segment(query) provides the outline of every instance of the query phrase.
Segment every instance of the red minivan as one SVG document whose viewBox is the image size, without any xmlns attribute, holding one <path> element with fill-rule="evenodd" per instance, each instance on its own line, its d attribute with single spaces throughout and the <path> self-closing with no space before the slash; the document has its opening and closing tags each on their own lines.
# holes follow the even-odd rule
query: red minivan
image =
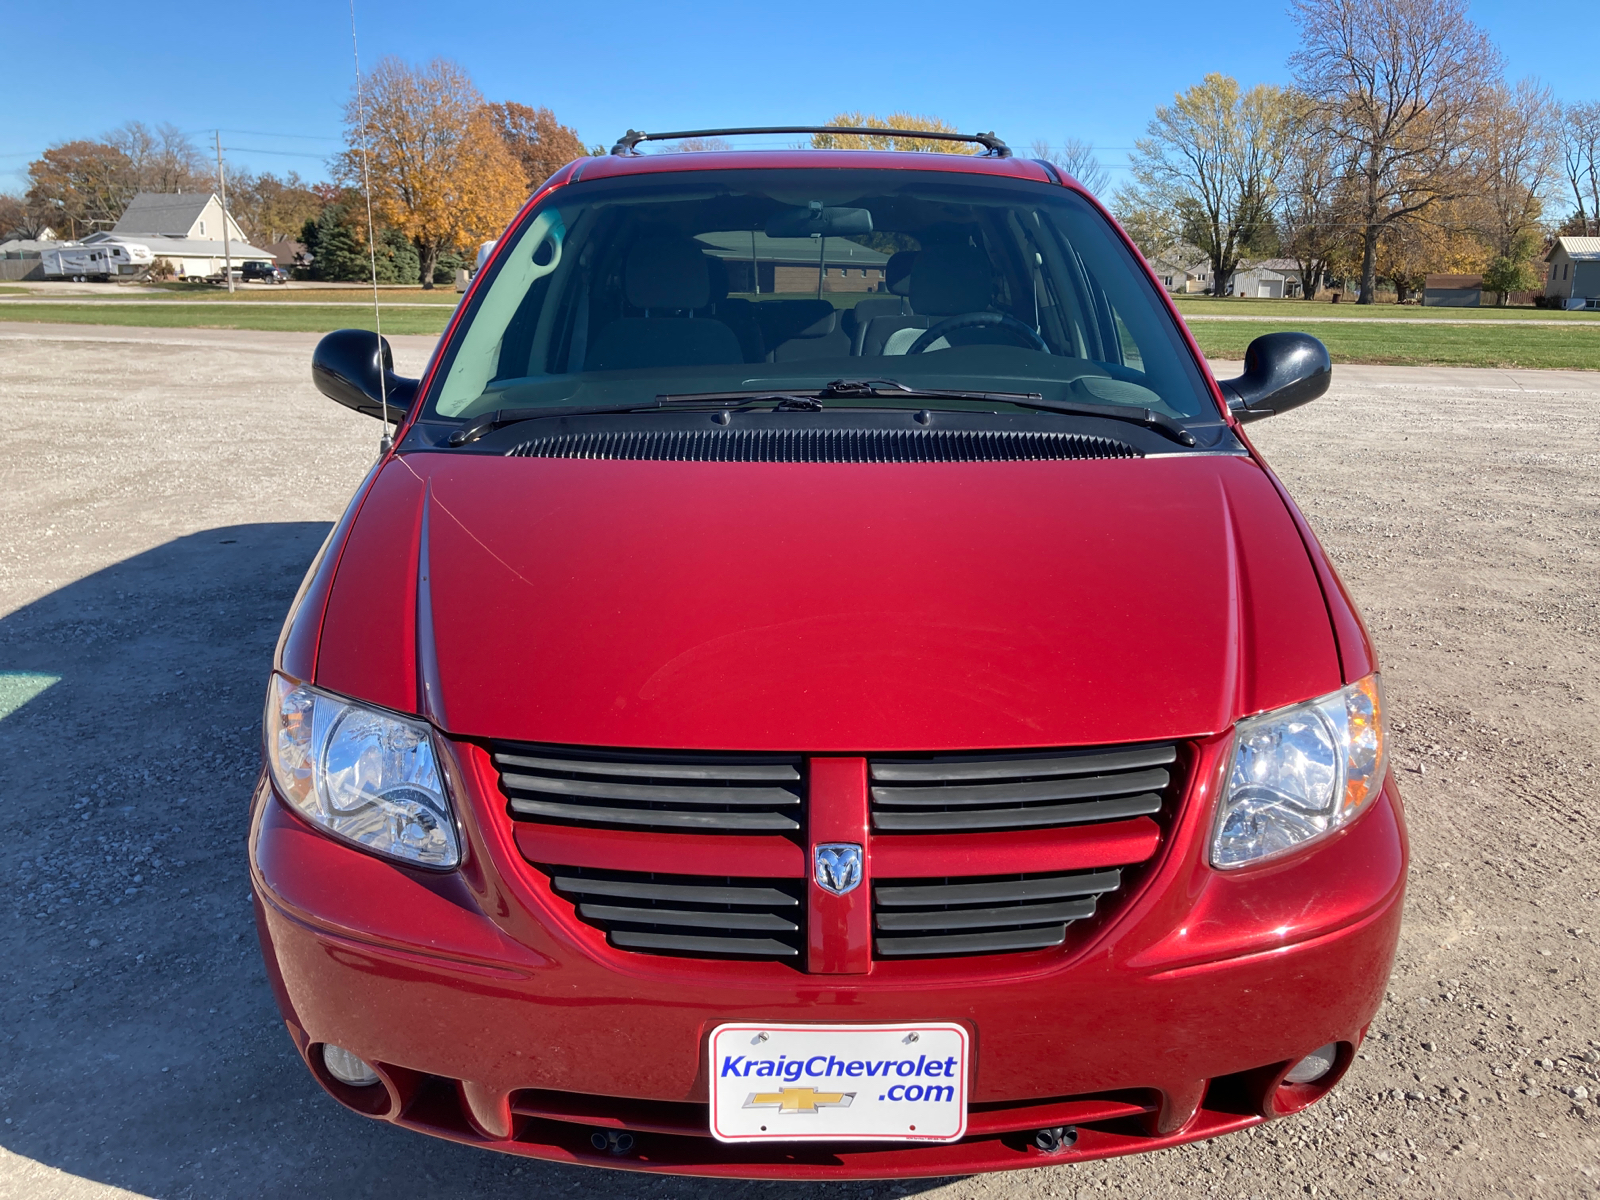
<svg viewBox="0 0 1600 1200">
<path fill-rule="evenodd" d="M 1382 1000 L 1397 941 L 1408 852 L 1401 803 L 1386 761 L 1382 685 L 1362 621 L 1308 526 L 1241 426 L 1322 394 L 1332 371 L 1322 344 L 1297 333 L 1258 338 L 1239 378 L 1217 382 L 1133 244 L 1076 182 L 979 134 L 980 153 L 807 150 L 642 154 L 632 133 L 613 152 L 560 170 L 500 237 L 419 381 L 394 376 L 387 345 L 367 331 L 328 334 L 312 366 L 325 394 L 399 426 L 312 566 L 287 619 L 271 676 L 248 850 L 263 953 L 290 1035 L 321 1086 L 350 1109 L 424 1133 L 536 1158 L 672 1173 L 783 1178 L 941 1176 L 1089 1159 L 1186 1143 L 1298 1111 L 1336 1086 Z"/>
</svg>

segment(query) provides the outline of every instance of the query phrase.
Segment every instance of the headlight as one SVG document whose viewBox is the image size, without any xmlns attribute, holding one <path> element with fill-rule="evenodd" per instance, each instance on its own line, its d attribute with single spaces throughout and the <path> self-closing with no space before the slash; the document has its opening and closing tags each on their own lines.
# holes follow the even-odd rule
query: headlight
<svg viewBox="0 0 1600 1200">
<path fill-rule="evenodd" d="M 460 861 L 459 843 L 434 754 L 429 725 L 353 703 L 275 674 L 270 685 L 266 715 L 266 748 L 271 771 L 280 794 L 308 819 L 365 849 L 435 868 L 454 868 Z"/>
<path fill-rule="evenodd" d="M 1382 690 L 1379 675 L 1373 674 L 1321 699 L 1243 720 L 1237 724 L 1232 759 L 1212 838 L 1211 861 L 1216 868 L 1234 868 L 1286 853 L 1343 825 L 1360 812 L 1381 787 L 1385 768 L 1385 739 L 1382 721 Z"/>
</svg>

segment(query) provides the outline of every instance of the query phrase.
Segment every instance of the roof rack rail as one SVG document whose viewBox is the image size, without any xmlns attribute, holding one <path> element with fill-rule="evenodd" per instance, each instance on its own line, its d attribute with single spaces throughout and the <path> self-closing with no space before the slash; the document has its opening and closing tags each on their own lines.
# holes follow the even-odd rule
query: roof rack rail
<svg viewBox="0 0 1600 1200">
<path fill-rule="evenodd" d="M 936 141 L 961 141 L 981 144 L 989 156 L 1007 158 L 1012 156 L 1011 148 L 993 132 L 971 134 L 871 127 L 833 126 L 784 126 L 710 129 L 655 133 L 648 133 L 629 129 L 610 150 L 611 155 L 629 156 L 638 155 L 637 145 L 644 141 L 667 141 L 733 135 L 810 134 L 882 135 L 899 138 L 918 138 Z"/>
</svg>

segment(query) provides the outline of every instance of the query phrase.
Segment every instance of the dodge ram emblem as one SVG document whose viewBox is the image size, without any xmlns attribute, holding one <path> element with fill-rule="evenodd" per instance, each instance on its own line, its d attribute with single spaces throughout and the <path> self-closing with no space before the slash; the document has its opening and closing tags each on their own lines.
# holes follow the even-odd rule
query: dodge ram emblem
<svg viewBox="0 0 1600 1200">
<path fill-rule="evenodd" d="M 817 885 L 827 892 L 841 896 L 854 890 L 862 881 L 862 846 L 850 843 L 827 843 L 814 846 L 814 878 Z"/>
</svg>

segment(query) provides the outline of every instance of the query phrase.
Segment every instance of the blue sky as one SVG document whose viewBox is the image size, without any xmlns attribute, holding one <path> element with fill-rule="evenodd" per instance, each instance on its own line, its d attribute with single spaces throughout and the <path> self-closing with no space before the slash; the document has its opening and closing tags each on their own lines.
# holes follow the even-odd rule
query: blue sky
<svg viewBox="0 0 1600 1200">
<path fill-rule="evenodd" d="M 1128 151 L 1156 106 L 1212 69 L 1252 82 L 1285 82 L 1296 35 L 1282 0 L 1175 0 L 981 4 L 929 0 L 892 6 L 735 3 L 711 0 L 691 5 L 616 0 L 540 5 L 491 0 L 445 5 L 414 0 L 356 0 L 364 64 L 390 53 L 415 61 L 441 55 L 465 65 L 487 98 L 549 106 L 589 142 L 610 142 L 629 126 L 651 129 L 817 122 L 842 109 L 932 112 L 966 129 L 993 129 L 1017 147 L 1074 136 L 1092 141 L 1120 179 Z M 0 190 L 21 190 L 27 162 L 52 142 L 100 134 L 128 119 L 175 123 L 210 149 L 210 130 L 221 126 L 229 159 L 249 168 L 324 177 L 323 158 L 339 146 L 340 114 L 352 82 L 348 8 L 341 0 L 281 0 L 273 6 L 79 0 L 69 22 L 38 22 L 0 74 Z M 1561 50 L 1583 6 L 1511 0 L 1476 0 L 1472 12 L 1506 53 L 1512 77 L 1537 73 L 1563 99 L 1600 99 L 1600 74 L 1591 55 Z"/>
</svg>

